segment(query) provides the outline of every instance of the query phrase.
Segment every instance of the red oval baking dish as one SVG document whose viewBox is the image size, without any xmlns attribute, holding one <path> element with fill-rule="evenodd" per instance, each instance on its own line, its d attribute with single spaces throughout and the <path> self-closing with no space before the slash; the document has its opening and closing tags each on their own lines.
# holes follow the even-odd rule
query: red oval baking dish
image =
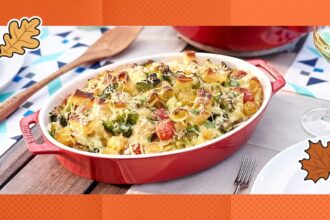
<svg viewBox="0 0 330 220">
<path fill-rule="evenodd" d="M 71 148 L 63 145 L 52 138 L 47 129 L 47 125 L 49 121 L 48 112 L 61 102 L 69 94 L 86 83 L 89 78 L 91 78 L 101 71 L 107 69 L 107 70 L 114 69 L 126 64 L 137 63 L 143 63 L 149 60 L 153 60 L 163 62 L 167 62 L 177 60 L 182 62 L 182 53 L 170 53 L 139 58 L 109 65 L 77 78 L 58 91 L 44 106 L 40 111 L 26 117 L 21 120 L 20 124 L 22 132 L 28 148 L 34 154 L 54 154 L 60 163 L 70 171 L 80 176 L 102 182 L 117 184 L 137 184 L 164 181 L 188 175 L 205 169 L 218 163 L 233 154 L 250 136 L 261 118 L 272 95 L 285 85 L 285 81 L 281 75 L 273 68 L 263 60 L 254 60 L 246 61 L 232 57 L 214 54 L 202 53 L 196 53 L 197 61 L 202 62 L 208 59 L 217 63 L 224 61 L 231 67 L 237 68 L 247 71 L 251 71 L 259 80 L 263 88 L 264 94 L 264 100 L 262 105 L 258 111 L 252 117 L 237 128 L 219 137 L 199 145 L 192 147 L 174 151 L 153 154 L 137 155 L 109 155 L 86 152 Z M 40 144 L 36 143 L 30 128 L 31 124 L 38 124 L 43 134 L 44 142 Z"/>
</svg>

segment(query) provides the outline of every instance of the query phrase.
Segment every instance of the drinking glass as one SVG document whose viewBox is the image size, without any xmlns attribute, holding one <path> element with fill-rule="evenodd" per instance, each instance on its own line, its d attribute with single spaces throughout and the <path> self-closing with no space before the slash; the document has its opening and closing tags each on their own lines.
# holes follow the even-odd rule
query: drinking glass
<svg viewBox="0 0 330 220">
<path fill-rule="evenodd" d="M 330 107 L 328 108 L 316 108 L 306 112 L 302 118 L 301 122 L 305 130 L 310 134 L 314 136 L 321 136 L 330 135 Z M 313 39 L 315 47 L 316 47 L 324 58 L 330 63 L 330 26 L 315 26 L 313 32 Z M 326 92 L 330 92 L 330 89 Z"/>
</svg>

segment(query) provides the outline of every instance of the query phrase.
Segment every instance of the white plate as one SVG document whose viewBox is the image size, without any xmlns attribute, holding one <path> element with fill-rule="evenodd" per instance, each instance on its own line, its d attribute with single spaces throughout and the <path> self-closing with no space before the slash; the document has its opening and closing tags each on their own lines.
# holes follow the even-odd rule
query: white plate
<svg viewBox="0 0 330 220">
<path fill-rule="evenodd" d="M 307 139 L 305 141 L 295 144 L 284 150 L 278 154 L 271 160 L 267 163 L 258 175 L 251 190 L 251 194 L 330 194 L 330 177 L 326 182 L 324 179 L 320 179 L 316 184 L 311 180 L 304 180 L 307 174 L 307 172 L 301 169 L 301 165 L 298 161 L 304 158 L 308 159 L 309 157 L 305 150 L 309 148 L 309 143 Z M 327 145 L 325 144 L 330 140 L 330 136 L 325 137 L 321 137 L 309 139 L 314 143 L 322 140 L 323 147 Z"/>
<path fill-rule="evenodd" d="M 2 57 L 0 59 L 0 90 L 4 89 L 11 81 L 16 75 L 20 69 L 23 65 L 25 57 L 26 54 L 22 55 L 19 55 L 15 54 L 12 58 Z"/>
</svg>

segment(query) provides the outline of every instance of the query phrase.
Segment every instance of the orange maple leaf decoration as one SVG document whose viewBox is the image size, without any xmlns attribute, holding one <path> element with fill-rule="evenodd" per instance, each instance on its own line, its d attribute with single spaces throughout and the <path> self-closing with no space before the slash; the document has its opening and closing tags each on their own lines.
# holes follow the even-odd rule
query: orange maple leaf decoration
<svg viewBox="0 0 330 220">
<path fill-rule="evenodd" d="M 328 179 L 330 172 L 330 142 L 328 142 L 326 147 L 324 147 L 320 141 L 316 143 L 309 141 L 309 147 L 305 152 L 309 155 L 309 159 L 303 159 L 299 161 L 302 165 L 301 169 L 307 171 L 307 174 L 308 173 L 304 180 L 313 180 L 315 184 L 319 179 L 323 178 L 326 180 Z"/>
</svg>

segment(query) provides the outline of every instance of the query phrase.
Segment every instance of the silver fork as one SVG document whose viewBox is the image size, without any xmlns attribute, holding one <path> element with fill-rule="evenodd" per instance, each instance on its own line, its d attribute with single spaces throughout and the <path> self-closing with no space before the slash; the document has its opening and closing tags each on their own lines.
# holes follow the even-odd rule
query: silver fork
<svg viewBox="0 0 330 220">
<path fill-rule="evenodd" d="M 249 184 L 252 178 L 257 163 L 256 158 L 245 155 L 242 162 L 237 176 L 234 182 L 236 183 L 236 188 L 233 194 L 237 194 L 239 190 L 239 189 L 248 187 Z"/>
</svg>

